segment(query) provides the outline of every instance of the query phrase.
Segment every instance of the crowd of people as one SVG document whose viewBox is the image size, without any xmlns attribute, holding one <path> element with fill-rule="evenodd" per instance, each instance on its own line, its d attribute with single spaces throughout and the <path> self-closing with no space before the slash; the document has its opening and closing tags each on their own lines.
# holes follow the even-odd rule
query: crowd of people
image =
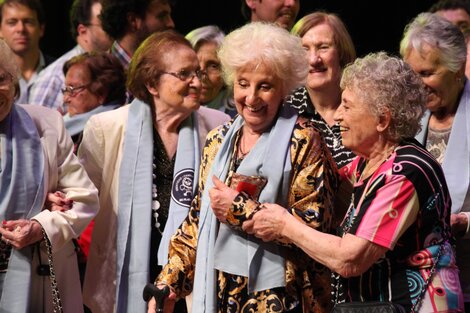
<svg viewBox="0 0 470 313">
<path fill-rule="evenodd" d="M 71 32 L 77 46 L 55 60 L 41 51 L 38 44 L 45 31 L 45 15 L 40 0 L 0 0 L 0 293 L 0 312 L 120 313 L 125 312 L 260 312 L 325 313 L 352 304 L 358 306 L 389 301 L 404 312 L 470 312 L 470 91 L 469 82 L 470 3 L 465 0 L 440 0 L 411 20 L 404 29 L 397 57 L 381 51 L 357 57 L 353 39 L 339 15 L 317 10 L 297 19 L 301 0 L 241 0 L 241 11 L 248 23 L 226 34 L 217 25 L 203 25 L 186 34 L 179 33 L 171 15 L 171 0 L 74 0 L 70 12 Z M 143 300 L 142 290 L 151 283 L 155 294 L 168 292 L 160 302 L 153 297 Z"/>
</svg>

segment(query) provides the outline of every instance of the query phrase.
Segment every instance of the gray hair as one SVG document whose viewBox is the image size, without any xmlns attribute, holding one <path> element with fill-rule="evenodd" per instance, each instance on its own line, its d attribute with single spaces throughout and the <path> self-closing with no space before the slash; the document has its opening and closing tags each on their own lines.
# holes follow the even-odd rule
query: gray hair
<svg viewBox="0 0 470 313">
<path fill-rule="evenodd" d="M 20 91 L 19 86 L 19 82 L 18 78 L 20 74 L 19 68 L 15 60 L 14 54 L 6 42 L 2 39 L 0 39 L 0 66 L 7 72 L 11 75 L 13 83 L 15 87 L 15 97 L 17 97 Z"/>
<path fill-rule="evenodd" d="M 286 30 L 280 27 L 270 23 L 258 22 L 251 22 L 227 35 L 219 50 L 218 55 L 222 65 L 223 73 L 226 84 L 232 88 L 234 82 L 236 71 L 250 64 L 254 65 L 263 64 L 272 70 L 273 74 L 283 81 L 285 96 L 293 89 L 304 84 L 307 75 L 308 69 L 305 62 L 306 58 L 306 53 L 302 46 L 300 38 L 291 34 Z"/>
<path fill-rule="evenodd" d="M 219 48 L 222 43 L 224 39 L 225 35 L 223 31 L 218 27 L 214 25 L 210 25 L 206 26 L 200 27 L 189 32 L 185 37 L 188 41 L 189 40 L 195 51 L 198 51 L 201 45 L 208 42 L 215 43 Z"/>
<path fill-rule="evenodd" d="M 414 137 L 421 128 L 420 123 L 421 118 L 425 110 L 425 105 L 427 100 L 428 92 L 420 76 L 412 70 L 412 68 L 401 59 L 397 57 L 390 56 L 383 52 L 369 54 L 362 58 L 358 58 L 355 62 L 345 68 L 341 82 L 341 87 L 343 90 L 347 88 L 352 90 L 359 99 L 367 105 L 371 113 L 378 118 L 389 111 L 391 118 L 390 125 L 386 131 L 389 138 L 397 142 L 402 139 Z"/>
<path fill-rule="evenodd" d="M 404 34 L 400 44 L 400 53 L 404 58 L 413 48 L 421 54 L 426 46 L 436 50 L 439 55 L 441 63 L 452 72 L 455 73 L 462 69 L 466 61 L 467 50 L 464 36 L 459 28 L 446 19 L 436 14 L 426 12 L 420 14 L 413 19 L 405 28 Z"/>
</svg>

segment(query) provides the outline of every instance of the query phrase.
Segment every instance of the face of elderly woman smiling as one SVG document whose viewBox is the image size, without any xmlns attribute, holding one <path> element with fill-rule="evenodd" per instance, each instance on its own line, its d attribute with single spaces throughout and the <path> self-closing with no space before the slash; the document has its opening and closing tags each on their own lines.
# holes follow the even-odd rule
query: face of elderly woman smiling
<svg viewBox="0 0 470 313">
<path fill-rule="evenodd" d="M 356 94 L 355 90 L 351 88 L 347 88 L 343 90 L 342 97 L 342 101 L 335 114 L 335 119 L 340 125 L 342 140 L 343 145 L 359 155 L 367 157 L 371 154 L 379 141 L 380 133 L 385 129 L 379 122 L 375 115 L 372 114 L 367 104 L 362 101 Z"/>
<path fill-rule="evenodd" d="M 265 64 L 259 64 L 255 65 L 251 64 L 241 68 L 235 73 L 234 88 L 234 99 L 238 113 L 244 118 L 246 126 L 250 128 L 253 132 L 262 133 L 269 129 L 275 118 L 285 95 L 283 88 L 282 80 L 274 74 Z"/>
<path fill-rule="evenodd" d="M 158 110 L 168 110 L 172 112 L 180 112 L 189 113 L 199 108 L 200 104 L 201 80 L 199 66 L 199 62 L 195 51 L 189 47 L 181 45 L 175 45 L 168 50 L 163 57 L 164 69 L 155 87 L 148 87 L 149 92 L 153 95 L 155 104 Z"/>
<path fill-rule="evenodd" d="M 410 49 L 408 53 L 404 56 L 404 60 L 411 66 L 414 71 L 420 75 L 430 92 L 426 106 L 431 112 L 439 114 L 439 112 L 447 113 L 453 107 L 455 107 L 462 85 L 456 82 L 462 81 L 464 68 L 457 72 L 451 72 L 441 61 L 438 51 L 428 45 L 424 45 L 421 53 L 415 49 Z"/>
<path fill-rule="evenodd" d="M 15 88 L 13 84 L 13 80 L 11 74 L 2 67 L 0 67 L 0 121 L 3 121 L 4 119 L 9 113 L 11 111 L 14 100 L 15 92 Z"/>
</svg>

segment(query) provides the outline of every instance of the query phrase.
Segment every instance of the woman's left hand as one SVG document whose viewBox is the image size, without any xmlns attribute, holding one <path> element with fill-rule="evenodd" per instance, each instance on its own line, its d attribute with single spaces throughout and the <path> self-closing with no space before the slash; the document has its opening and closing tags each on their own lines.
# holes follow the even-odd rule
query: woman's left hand
<svg viewBox="0 0 470 313">
<path fill-rule="evenodd" d="M 224 183 L 215 176 L 212 176 L 212 180 L 214 184 L 214 186 L 209 192 L 211 207 L 214 213 L 214 214 L 221 223 L 225 223 L 227 218 L 228 213 L 231 207 L 234 200 L 238 194 L 238 192 L 224 184 Z"/>
<path fill-rule="evenodd" d="M 17 249 L 21 249 L 27 246 L 35 243 L 43 239 L 42 227 L 37 221 L 33 220 L 27 220 L 22 219 L 18 220 L 3 221 L 3 222 L 0 228 L 0 233 L 2 236 L 1 240 Z"/>
<path fill-rule="evenodd" d="M 254 234 L 256 237 L 260 238 L 264 241 L 270 241 L 282 238 L 282 231 L 290 214 L 288 213 L 286 209 L 279 205 L 275 204 L 265 203 L 259 211 L 255 213 L 252 219 L 244 222 L 242 227 L 244 231 L 250 234 Z"/>
</svg>

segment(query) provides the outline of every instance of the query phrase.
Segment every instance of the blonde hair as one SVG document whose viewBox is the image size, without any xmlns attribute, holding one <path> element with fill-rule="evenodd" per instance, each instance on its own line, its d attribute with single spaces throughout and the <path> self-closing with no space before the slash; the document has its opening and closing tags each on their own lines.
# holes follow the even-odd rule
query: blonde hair
<svg viewBox="0 0 470 313">
<path fill-rule="evenodd" d="M 218 52 L 218 56 L 221 61 L 224 78 L 228 87 L 233 87 L 236 72 L 240 69 L 248 65 L 253 65 L 262 64 L 267 67 L 279 78 L 283 81 L 285 96 L 293 89 L 304 84 L 307 75 L 308 69 L 305 62 L 306 58 L 306 52 L 302 47 L 300 38 L 291 34 L 286 30 L 280 27 L 270 23 L 258 22 L 253 22 L 233 31 L 227 35 Z"/>
</svg>

